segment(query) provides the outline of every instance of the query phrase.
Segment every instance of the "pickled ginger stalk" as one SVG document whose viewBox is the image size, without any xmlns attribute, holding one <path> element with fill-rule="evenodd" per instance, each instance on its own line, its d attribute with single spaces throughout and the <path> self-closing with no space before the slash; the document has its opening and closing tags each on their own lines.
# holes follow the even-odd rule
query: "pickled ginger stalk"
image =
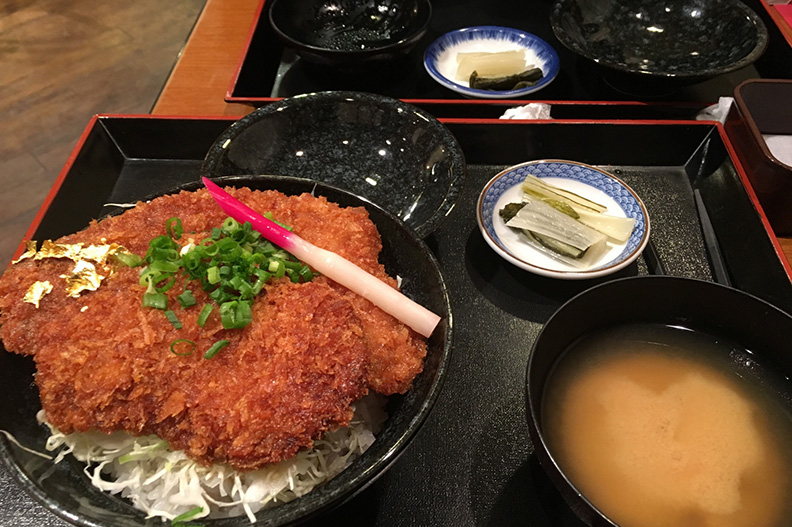
<svg viewBox="0 0 792 527">
<path fill-rule="evenodd" d="M 241 224 L 248 222 L 266 239 L 276 244 L 310 266 L 315 270 L 361 296 L 425 337 L 429 338 L 441 320 L 439 316 L 408 298 L 402 293 L 336 253 L 315 246 L 270 220 L 234 198 L 212 181 L 204 177 L 203 182 L 221 209 Z"/>
<path fill-rule="evenodd" d="M 550 238 L 583 252 L 593 245 L 603 243 L 606 239 L 605 235 L 583 224 L 539 199 L 526 195 L 524 199 L 524 206 L 505 224 L 509 227 L 525 230 L 538 235 L 542 238 Z"/>
</svg>

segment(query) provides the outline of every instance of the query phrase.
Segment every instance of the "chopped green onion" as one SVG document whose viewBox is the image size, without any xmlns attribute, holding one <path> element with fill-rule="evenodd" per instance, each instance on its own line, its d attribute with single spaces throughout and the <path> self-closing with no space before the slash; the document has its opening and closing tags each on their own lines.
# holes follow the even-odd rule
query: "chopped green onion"
<svg viewBox="0 0 792 527">
<path fill-rule="evenodd" d="M 298 270 L 302 267 L 302 263 L 298 261 L 284 260 L 284 265 L 288 268 L 294 270 Z"/>
<path fill-rule="evenodd" d="M 197 301 L 189 289 L 185 289 L 183 293 L 177 296 L 177 297 L 183 309 L 197 304 Z"/>
<path fill-rule="evenodd" d="M 168 235 L 161 235 L 150 241 L 148 250 L 145 258 L 149 263 L 158 260 L 176 260 L 178 257 L 177 244 Z"/>
<path fill-rule="evenodd" d="M 143 260 L 137 255 L 131 253 L 125 252 L 117 252 L 110 257 L 116 262 L 131 268 L 139 266 Z"/>
<path fill-rule="evenodd" d="M 198 326 L 204 327 L 206 323 L 211 312 L 212 312 L 214 308 L 211 304 L 206 304 L 202 309 L 202 310 L 198 317 L 197 322 Z"/>
<path fill-rule="evenodd" d="M 194 518 L 203 511 L 203 507 L 197 507 L 177 516 L 173 519 L 171 523 L 171 527 L 199 527 L 199 525 L 194 523 L 185 523 Z"/>
<path fill-rule="evenodd" d="M 166 310 L 165 312 L 165 316 L 174 327 L 176 329 L 182 329 L 183 326 L 177 317 L 175 313 L 171 310 Z"/>
<path fill-rule="evenodd" d="M 173 354 L 180 356 L 187 356 L 192 354 L 197 344 L 191 340 L 182 338 L 173 341 L 170 346 L 170 349 Z M 175 351 L 177 347 L 184 347 L 180 345 L 184 344 L 188 345 L 188 351 L 182 352 Z"/>
<path fill-rule="evenodd" d="M 214 357 L 221 350 L 231 343 L 227 340 L 219 340 L 212 345 L 206 352 L 204 356 L 205 359 L 210 359 Z"/>
<path fill-rule="evenodd" d="M 155 285 L 156 292 L 164 293 L 171 289 L 175 283 L 175 278 L 171 275 L 167 274 L 163 274 L 156 278 L 152 281 Z M 158 283 L 164 281 L 162 280 L 167 280 L 163 286 L 156 285 Z"/>
<path fill-rule="evenodd" d="M 176 217 L 170 217 L 166 222 L 166 231 L 169 237 L 175 239 L 180 239 L 183 233 L 183 228 L 182 223 L 180 218 Z"/>
<path fill-rule="evenodd" d="M 247 326 L 252 320 L 250 305 L 248 301 L 238 301 L 234 300 L 225 302 L 220 306 L 221 323 L 225 329 L 238 329 Z"/>
<path fill-rule="evenodd" d="M 245 242 L 247 238 L 247 233 L 242 229 L 238 229 L 229 233 L 230 238 L 240 244 Z"/>
<path fill-rule="evenodd" d="M 143 307 L 149 307 L 157 309 L 165 310 L 167 307 L 167 296 L 162 293 L 150 293 L 146 292 L 148 293 L 144 293 L 142 303 Z"/>
<path fill-rule="evenodd" d="M 271 259 L 268 266 L 268 272 L 272 273 L 278 277 L 282 277 L 285 267 L 283 261 L 276 259 Z"/>
<path fill-rule="evenodd" d="M 177 262 L 170 261 L 164 260 L 158 260 L 151 263 L 148 268 L 151 272 L 160 273 L 174 273 L 178 271 L 180 266 Z"/>
<path fill-rule="evenodd" d="M 237 288 L 240 298 L 245 299 L 243 300 L 248 300 L 252 299 L 255 295 L 253 287 L 251 284 L 245 281 L 242 281 Z"/>
<path fill-rule="evenodd" d="M 293 231 L 291 227 L 280 222 L 276 219 L 275 219 L 273 214 L 271 213 L 273 212 L 268 212 L 263 214 L 263 216 L 289 231 Z"/>
<path fill-rule="evenodd" d="M 210 284 L 216 284 L 220 282 L 220 276 L 219 269 L 216 265 L 207 269 L 207 279 Z"/>
<path fill-rule="evenodd" d="M 139 284 L 142 286 L 147 286 L 147 291 L 153 290 L 153 285 L 150 285 L 150 281 L 154 274 L 147 268 L 143 268 L 140 272 L 139 277 Z"/>
<path fill-rule="evenodd" d="M 191 276 L 196 277 L 200 275 L 202 268 L 202 251 L 198 250 L 191 250 L 182 255 L 181 259 L 181 263 L 184 268 Z"/>
<path fill-rule="evenodd" d="M 228 217 L 224 222 L 222 226 L 222 231 L 228 234 L 234 232 L 240 228 L 239 224 L 234 218 Z"/>
<path fill-rule="evenodd" d="M 299 269 L 299 274 L 302 279 L 307 282 L 312 280 L 313 278 L 313 273 L 310 268 L 306 265 L 304 265 Z"/>
<path fill-rule="evenodd" d="M 219 248 L 216 243 L 213 242 L 210 244 L 205 245 L 203 249 L 204 255 L 208 258 L 212 258 L 218 254 Z"/>
<path fill-rule="evenodd" d="M 190 243 L 183 248 L 174 240 L 182 237 L 184 229 L 180 219 L 174 216 L 166 221 L 166 235 L 157 236 L 150 241 L 145 258 L 139 261 L 147 266 L 140 271 L 139 283 L 147 288 L 143 296 L 144 306 L 164 310 L 166 316 L 177 329 L 183 327 L 176 314 L 168 308 L 168 297 L 165 293 L 172 288 L 181 276 L 187 282 L 195 280 L 212 302 L 203 306 L 197 319 L 198 326 L 205 327 L 216 302 L 220 307 L 220 321 L 225 329 L 243 328 L 252 322 L 251 305 L 255 297 L 263 291 L 266 283 L 272 279 L 286 276 L 294 282 L 309 281 L 314 277 L 308 266 L 296 260 L 291 254 L 261 237 L 248 222 L 241 224 L 232 218 L 225 220 L 220 228 L 213 228 L 210 236 L 197 243 Z M 190 286 L 185 285 L 184 291 L 176 297 L 183 310 L 198 304 Z M 210 357 L 227 344 L 222 341 L 206 352 Z M 127 259 L 129 265 L 136 264 L 135 258 Z"/>
<path fill-rule="evenodd" d="M 231 238 L 223 238 L 217 242 L 218 250 L 218 257 L 225 262 L 229 262 L 233 261 L 241 256 L 242 250 L 238 243 Z"/>
<path fill-rule="evenodd" d="M 262 254 L 268 256 L 275 253 L 277 249 L 271 242 L 265 240 L 257 246 L 254 252 Z"/>
<path fill-rule="evenodd" d="M 231 294 L 225 291 L 223 287 L 218 287 L 209 293 L 209 297 L 213 300 L 219 304 L 221 304 L 226 301 L 227 301 L 231 298 Z"/>
</svg>

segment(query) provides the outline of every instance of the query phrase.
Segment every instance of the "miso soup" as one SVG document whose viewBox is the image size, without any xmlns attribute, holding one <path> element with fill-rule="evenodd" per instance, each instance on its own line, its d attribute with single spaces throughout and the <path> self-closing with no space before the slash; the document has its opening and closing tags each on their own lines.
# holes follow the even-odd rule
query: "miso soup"
<svg viewBox="0 0 792 527">
<path fill-rule="evenodd" d="M 563 355 L 549 377 L 543 399 L 541 421 L 548 448 L 568 478 L 591 503 L 621 527 L 750 527 L 792 525 L 792 420 L 785 407 L 783 381 L 766 374 L 751 355 L 729 343 L 698 332 L 658 325 L 630 325 L 607 329 L 579 340 Z"/>
</svg>

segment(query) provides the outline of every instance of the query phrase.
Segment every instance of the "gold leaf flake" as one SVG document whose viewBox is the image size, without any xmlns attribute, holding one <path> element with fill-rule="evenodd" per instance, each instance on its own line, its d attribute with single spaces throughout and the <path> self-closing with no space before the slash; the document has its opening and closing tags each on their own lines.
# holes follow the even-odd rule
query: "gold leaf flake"
<svg viewBox="0 0 792 527">
<path fill-rule="evenodd" d="M 49 281 L 37 281 L 29 287 L 23 299 L 24 302 L 31 303 L 37 308 L 39 308 L 39 304 L 42 298 L 52 291 L 53 287 Z"/>
<path fill-rule="evenodd" d="M 99 275 L 94 265 L 85 260 L 81 260 L 76 263 L 75 267 L 72 271 L 71 275 L 60 275 L 66 280 L 67 286 L 67 296 L 78 298 L 83 291 L 95 291 L 100 286 L 104 276 Z"/>
<path fill-rule="evenodd" d="M 70 275 L 60 275 L 66 282 L 66 289 L 68 296 L 77 298 L 84 291 L 95 291 L 100 285 L 105 276 L 101 276 L 92 262 L 99 266 L 104 272 L 112 274 L 113 269 L 108 263 L 109 258 L 118 254 L 131 254 L 122 246 L 116 243 L 106 244 L 106 240 L 102 238 L 102 245 L 90 245 L 85 247 L 83 243 L 69 244 L 54 243 L 50 240 L 44 240 L 41 249 L 36 252 L 36 243 L 32 241 L 26 242 L 26 251 L 15 263 L 23 259 L 32 257 L 36 260 L 42 260 L 48 258 L 58 259 L 62 258 L 69 259 L 75 262 L 75 266 Z M 38 303 L 34 296 L 30 298 L 34 298 L 30 303 Z M 32 291 L 36 284 L 30 287 Z"/>
<path fill-rule="evenodd" d="M 59 244 L 55 243 L 50 240 L 45 240 L 43 243 L 41 248 L 35 256 L 34 259 L 39 260 L 46 258 L 68 258 L 76 261 L 79 260 L 79 254 L 83 246 L 81 243 L 75 244 Z"/>
<path fill-rule="evenodd" d="M 33 240 L 27 240 L 25 243 L 26 248 L 24 253 L 18 258 L 11 263 L 15 264 L 25 259 L 30 258 L 35 256 L 37 252 L 37 243 Z"/>
<path fill-rule="evenodd" d="M 107 245 L 91 245 L 82 249 L 79 254 L 81 258 L 92 261 L 102 266 L 106 265 L 107 258 L 120 252 L 126 252 L 123 247 L 115 243 Z"/>
</svg>

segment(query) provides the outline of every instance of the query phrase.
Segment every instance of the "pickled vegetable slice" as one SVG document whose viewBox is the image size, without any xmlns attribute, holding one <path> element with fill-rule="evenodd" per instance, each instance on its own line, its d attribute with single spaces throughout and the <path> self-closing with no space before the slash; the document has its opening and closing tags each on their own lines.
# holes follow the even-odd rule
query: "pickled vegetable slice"
<svg viewBox="0 0 792 527">
<path fill-rule="evenodd" d="M 457 56 L 457 73 L 456 75 L 458 80 L 468 80 L 474 70 L 481 76 L 495 76 L 514 75 L 532 67 L 526 64 L 525 49 L 519 49 L 499 52 L 479 52 L 459 53 Z"/>
<path fill-rule="evenodd" d="M 524 205 L 511 220 L 505 224 L 510 227 L 530 231 L 539 235 L 549 237 L 582 251 L 597 243 L 603 242 L 607 237 L 603 234 L 582 224 L 571 217 L 538 199 L 525 195 Z"/>
</svg>

